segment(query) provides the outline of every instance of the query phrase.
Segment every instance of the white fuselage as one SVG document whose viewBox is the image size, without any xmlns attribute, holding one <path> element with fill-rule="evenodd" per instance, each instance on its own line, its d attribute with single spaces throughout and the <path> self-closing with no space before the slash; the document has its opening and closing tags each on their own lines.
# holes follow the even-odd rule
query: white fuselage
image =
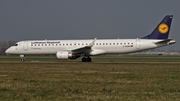
<svg viewBox="0 0 180 101">
<path fill-rule="evenodd" d="M 65 51 L 72 52 L 70 51 L 76 49 L 87 46 L 94 40 L 31 40 L 28 41 L 21 41 L 16 43 L 16 45 L 11 47 L 7 50 L 6 51 L 7 54 L 20 54 L 18 55 L 24 54 L 22 55 L 31 54 L 55 54 L 59 51 Z M 163 40 L 149 39 L 97 39 L 94 44 L 91 48 L 91 51 L 89 55 L 111 54 L 121 54 L 130 53 L 151 49 L 168 45 L 168 43 L 162 44 L 155 44 L 158 42 Z M 170 44 L 175 42 L 173 39 Z"/>
</svg>

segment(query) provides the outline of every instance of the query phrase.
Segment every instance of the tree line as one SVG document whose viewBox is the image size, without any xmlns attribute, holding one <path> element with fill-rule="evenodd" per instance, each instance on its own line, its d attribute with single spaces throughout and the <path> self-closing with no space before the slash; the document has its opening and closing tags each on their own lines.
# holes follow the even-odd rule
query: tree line
<svg viewBox="0 0 180 101">
<path fill-rule="evenodd" d="M 0 54 L 3 55 L 5 54 L 6 49 L 8 49 L 8 48 L 16 43 L 16 41 L 0 41 Z"/>
</svg>

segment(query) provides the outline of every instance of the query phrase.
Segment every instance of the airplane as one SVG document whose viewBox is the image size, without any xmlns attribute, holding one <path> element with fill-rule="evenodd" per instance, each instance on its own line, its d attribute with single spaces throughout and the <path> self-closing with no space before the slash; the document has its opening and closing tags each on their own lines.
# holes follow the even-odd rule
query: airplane
<svg viewBox="0 0 180 101">
<path fill-rule="evenodd" d="M 29 40 L 17 42 L 14 46 L 12 46 L 5 51 L 6 54 L 13 54 L 20 55 L 21 61 L 25 61 L 25 55 L 48 55 L 46 54 L 56 55 L 57 59 L 76 59 L 82 57 L 82 62 L 90 62 L 93 60 L 89 57 L 92 56 L 107 54 L 121 54 L 132 53 L 147 50 L 165 46 L 170 45 L 176 43 L 176 41 L 172 39 L 168 39 L 171 23 L 173 16 L 174 15 L 166 15 L 163 19 L 153 31 L 152 33 L 148 35 L 141 38 L 131 39 L 100 39 L 94 38 L 96 39 L 76 40 Z"/>
</svg>

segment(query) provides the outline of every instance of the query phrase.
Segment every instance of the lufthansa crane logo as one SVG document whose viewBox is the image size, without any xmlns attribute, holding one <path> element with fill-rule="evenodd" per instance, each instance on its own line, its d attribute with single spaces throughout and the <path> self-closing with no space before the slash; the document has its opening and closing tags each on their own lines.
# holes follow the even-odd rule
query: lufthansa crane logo
<svg viewBox="0 0 180 101">
<path fill-rule="evenodd" d="M 167 24 L 163 23 L 159 25 L 158 29 L 161 34 L 166 34 L 168 32 L 169 28 Z"/>
</svg>

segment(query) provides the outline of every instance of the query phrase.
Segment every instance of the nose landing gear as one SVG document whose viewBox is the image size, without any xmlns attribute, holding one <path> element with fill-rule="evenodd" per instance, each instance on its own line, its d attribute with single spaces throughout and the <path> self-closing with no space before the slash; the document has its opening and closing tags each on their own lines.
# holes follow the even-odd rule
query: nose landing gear
<svg viewBox="0 0 180 101">
<path fill-rule="evenodd" d="M 24 62 L 25 60 L 25 56 L 24 55 L 20 55 L 21 61 Z"/>
</svg>

